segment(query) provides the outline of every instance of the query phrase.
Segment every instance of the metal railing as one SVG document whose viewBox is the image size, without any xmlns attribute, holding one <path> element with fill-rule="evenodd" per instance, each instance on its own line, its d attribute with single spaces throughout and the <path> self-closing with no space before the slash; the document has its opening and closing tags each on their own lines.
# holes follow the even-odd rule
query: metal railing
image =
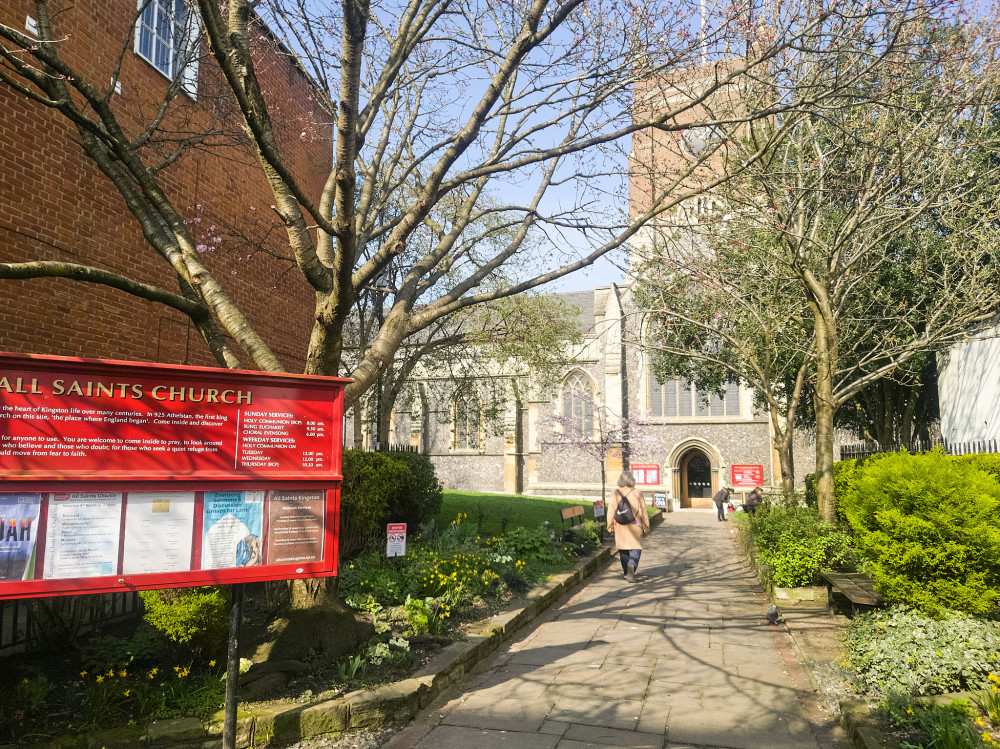
<svg viewBox="0 0 1000 749">
<path fill-rule="evenodd" d="M 951 442 L 941 439 L 927 441 L 915 440 L 909 445 L 892 444 L 888 445 L 882 445 L 875 441 L 867 441 L 840 446 L 840 460 L 863 458 L 873 454 L 897 452 L 905 449 L 912 454 L 930 451 L 939 447 L 949 454 L 955 456 L 981 453 L 994 454 L 1000 452 L 1000 443 L 997 439 Z"/>
<path fill-rule="evenodd" d="M 418 448 L 416 446 L 405 444 L 394 444 L 373 442 L 369 448 L 369 451 L 376 452 L 403 452 L 414 453 L 418 452 Z"/>
<path fill-rule="evenodd" d="M 78 615 L 74 610 L 85 596 L 73 596 L 45 599 L 45 605 L 49 607 L 55 616 L 67 619 L 78 616 L 79 620 L 74 622 L 74 628 L 79 633 L 89 632 L 102 625 L 122 622 L 142 616 L 142 603 L 138 593 L 133 591 L 98 594 L 90 605 L 83 606 Z M 0 658 L 16 653 L 29 651 L 40 645 L 39 636 L 40 632 L 32 601 L 24 599 L 0 600 Z"/>
</svg>

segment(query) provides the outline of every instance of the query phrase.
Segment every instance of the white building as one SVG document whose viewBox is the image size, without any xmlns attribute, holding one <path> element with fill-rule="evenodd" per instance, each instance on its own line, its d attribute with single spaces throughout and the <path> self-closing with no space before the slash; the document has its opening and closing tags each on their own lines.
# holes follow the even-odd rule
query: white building
<svg viewBox="0 0 1000 749">
<path fill-rule="evenodd" d="M 947 352 L 938 355 L 939 379 L 938 383 L 942 438 L 950 443 L 986 440 L 1000 440 L 1000 325 L 968 342 L 955 346 Z"/>
</svg>

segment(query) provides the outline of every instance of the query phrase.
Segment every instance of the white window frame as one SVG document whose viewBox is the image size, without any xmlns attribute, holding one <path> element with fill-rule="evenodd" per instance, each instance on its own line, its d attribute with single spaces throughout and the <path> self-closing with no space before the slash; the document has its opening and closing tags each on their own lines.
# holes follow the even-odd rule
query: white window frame
<svg viewBox="0 0 1000 749">
<path fill-rule="evenodd" d="M 134 52 L 170 80 L 178 79 L 181 90 L 193 99 L 197 98 L 198 64 L 201 24 L 197 8 L 191 3 L 185 3 L 181 0 L 138 0 L 138 15 L 134 36 Z M 173 31 L 179 31 L 180 44 L 175 39 L 165 40 L 157 34 L 157 28 L 171 12 L 170 8 L 179 4 L 185 7 L 184 27 L 179 28 L 169 19 L 165 21 Z M 158 44 L 167 50 L 168 58 L 165 68 L 156 62 Z M 149 53 L 143 51 L 144 41 L 148 41 Z M 152 26 L 146 23 L 149 14 L 152 14 Z"/>
</svg>

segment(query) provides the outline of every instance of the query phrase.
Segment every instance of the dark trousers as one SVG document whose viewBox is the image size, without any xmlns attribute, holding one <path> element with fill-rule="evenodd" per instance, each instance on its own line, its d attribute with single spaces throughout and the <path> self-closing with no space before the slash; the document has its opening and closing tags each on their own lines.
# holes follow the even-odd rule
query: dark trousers
<svg viewBox="0 0 1000 749">
<path fill-rule="evenodd" d="M 619 555 L 623 571 L 623 575 L 627 573 L 627 567 L 630 562 L 632 563 L 634 569 L 638 568 L 639 561 L 641 553 L 641 549 L 635 549 L 631 550 L 619 550 Z"/>
<path fill-rule="evenodd" d="M 718 516 L 718 520 L 722 521 L 726 521 L 726 507 L 725 503 L 717 505 Z"/>
</svg>

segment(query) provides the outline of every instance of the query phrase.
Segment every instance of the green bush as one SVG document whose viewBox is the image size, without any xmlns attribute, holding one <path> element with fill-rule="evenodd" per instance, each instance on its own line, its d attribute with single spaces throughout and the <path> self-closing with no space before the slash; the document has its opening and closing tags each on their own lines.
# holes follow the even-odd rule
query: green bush
<svg viewBox="0 0 1000 749">
<path fill-rule="evenodd" d="M 887 455 L 886 453 L 877 453 L 862 458 L 845 460 L 835 462 L 833 466 L 834 488 L 834 494 L 838 501 L 850 492 L 859 473 L 865 466 L 873 464 Z M 814 507 L 818 506 L 818 497 L 816 484 L 817 476 L 814 472 L 805 476 L 805 501 L 807 506 Z"/>
<path fill-rule="evenodd" d="M 86 670 L 96 672 L 108 667 L 119 669 L 131 666 L 136 663 L 151 663 L 160 655 L 163 642 L 162 635 L 146 622 L 142 622 L 130 637 L 120 637 L 109 634 L 97 635 L 80 646 L 80 665 Z"/>
<path fill-rule="evenodd" d="M 1000 651 L 1000 622 L 985 622 L 960 613 L 948 613 L 938 620 L 927 614 L 902 607 L 862 614 L 851 621 L 846 640 L 848 657 L 860 690 L 869 694 L 886 695 L 897 692 L 913 695 L 930 695 L 979 688 L 991 672 L 997 670 Z"/>
<path fill-rule="evenodd" d="M 968 464 L 988 473 L 1000 482 L 1000 454 L 969 454 L 971 455 L 955 456 L 950 459 L 959 464 Z"/>
<path fill-rule="evenodd" d="M 546 527 L 541 525 L 533 529 L 518 527 L 511 529 L 503 538 L 504 549 L 510 554 L 518 558 L 527 560 L 534 559 L 546 559 L 552 555 L 552 540 Z"/>
<path fill-rule="evenodd" d="M 359 600 L 368 595 L 383 606 L 399 605 L 410 593 L 417 594 L 419 587 L 413 585 L 409 562 L 418 550 L 412 546 L 407 549 L 408 557 L 403 559 L 390 559 L 385 556 L 384 549 L 372 550 L 358 556 L 340 572 L 340 590 L 346 597 Z"/>
<path fill-rule="evenodd" d="M 228 638 L 229 622 L 229 599 L 224 589 L 216 587 L 189 588 L 154 590 L 140 592 L 145 608 L 144 620 L 172 641 L 187 647 L 198 657 L 207 658 L 221 653 Z"/>
<path fill-rule="evenodd" d="M 849 537 L 835 526 L 823 521 L 814 507 L 780 505 L 762 505 L 749 519 L 748 524 L 754 550 L 759 561 L 770 566 L 774 584 L 780 587 L 796 587 L 820 583 L 819 573 L 826 570 L 850 570 L 854 568 L 855 558 Z"/>
<path fill-rule="evenodd" d="M 860 470 L 848 494 L 840 500 L 840 509 L 855 533 L 855 546 L 887 603 L 911 605 L 933 614 L 952 609 L 982 616 L 991 612 L 1000 600 L 1000 482 L 971 463 L 954 461 L 940 451 L 913 456 L 903 453 L 888 455 Z"/>
<path fill-rule="evenodd" d="M 804 479 L 805 487 L 805 493 L 804 497 L 806 505 L 809 507 L 818 507 L 818 497 L 816 485 L 816 473 L 811 473 L 806 475 Z"/>
<path fill-rule="evenodd" d="M 440 511 L 443 499 L 442 487 L 436 476 L 433 464 L 427 454 L 399 452 L 387 454 L 391 459 L 407 466 L 411 472 L 413 478 L 409 492 L 398 496 L 399 502 L 389 506 L 389 522 L 406 522 L 409 531 L 415 531 L 419 525 L 433 519 Z"/>
<path fill-rule="evenodd" d="M 413 473 L 406 464 L 379 453 L 348 450 L 343 452 L 342 461 L 343 478 L 341 492 L 340 544 L 339 551 L 342 556 L 348 558 L 380 539 L 384 539 L 385 527 L 390 519 L 390 508 L 403 506 L 413 490 L 414 482 Z"/>
<path fill-rule="evenodd" d="M 588 519 L 570 529 L 569 534 L 568 541 L 573 544 L 575 553 L 582 554 L 587 554 L 597 549 L 601 542 L 599 534 L 600 524 L 596 521 Z"/>
</svg>

